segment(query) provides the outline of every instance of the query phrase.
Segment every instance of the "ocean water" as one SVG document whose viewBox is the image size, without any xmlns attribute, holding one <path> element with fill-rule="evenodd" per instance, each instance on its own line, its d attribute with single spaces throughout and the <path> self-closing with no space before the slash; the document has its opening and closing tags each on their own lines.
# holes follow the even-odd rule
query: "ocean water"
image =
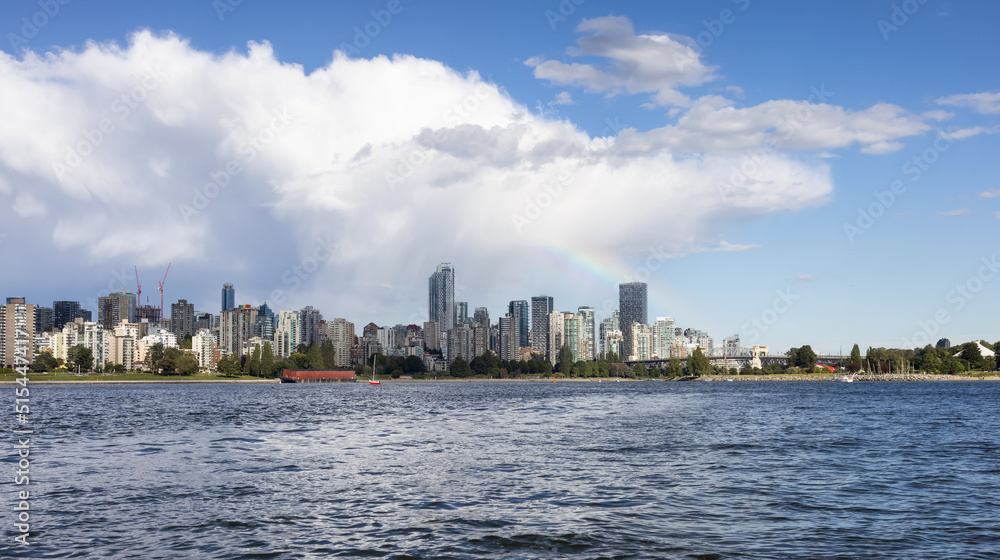
<svg viewBox="0 0 1000 560">
<path fill-rule="evenodd" d="M 4 537 L 0 545 L 2 558 L 653 558 L 1000 558 L 1000 382 L 840 383 L 798 382 L 649 383 L 412 383 L 305 385 L 144 385 L 31 387 L 31 545 L 14 544 L 15 498 L 14 414 L 8 416 L 2 465 Z"/>
</svg>

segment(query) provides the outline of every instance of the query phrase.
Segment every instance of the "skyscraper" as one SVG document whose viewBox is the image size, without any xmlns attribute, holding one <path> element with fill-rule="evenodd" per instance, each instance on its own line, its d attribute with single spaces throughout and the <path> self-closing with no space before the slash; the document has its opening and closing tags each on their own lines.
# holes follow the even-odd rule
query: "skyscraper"
<svg viewBox="0 0 1000 560">
<path fill-rule="evenodd" d="M 32 363 L 34 358 L 35 306 L 30 304 L 26 304 L 24 298 L 7 298 L 7 305 L 0 305 L 0 367 L 10 367 L 14 368 Z"/>
<path fill-rule="evenodd" d="M 619 288 L 620 329 L 623 336 L 624 348 L 627 354 L 631 352 L 633 347 L 632 332 L 632 324 L 647 324 L 647 284 L 642 282 L 620 283 Z"/>
<path fill-rule="evenodd" d="M 177 303 L 171 304 L 170 329 L 180 341 L 189 336 L 195 335 L 194 322 L 194 308 L 193 304 L 188 303 L 186 299 L 180 299 Z"/>
<path fill-rule="evenodd" d="M 674 341 L 675 337 L 674 335 L 676 326 L 674 320 L 670 317 L 658 317 L 653 325 L 651 354 L 661 359 L 669 358 L 670 354 L 670 348 Z"/>
<path fill-rule="evenodd" d="M 509 313 L 499 319 L 500 341 L 500 360 L 520 360 L 517 344 L 519 339 L 517 320 Z"/>
<path fill-rule="evenodd" d="M 69 322 L 73 322 L 77 317 L 82 317 L 81 313 L 80 303 L 75 301 L 53 301 L 53 329 L 57 331 L 61 330 L 64 325 Z"/>
<path fill-rule="evenodd" d="M 508 310 L 509 314 L 513 317 L 518 326 L 518 332 L 519 338 L 518 343 L 519 347 L 527 347 L 532 344 L 529 340 L 529 314 L 530 314 L 528 302 L 523 300 L 510 301 Z"/>
<path fill-rule="evenodd" d="M 454 327 L 454 270 L 450 263 L 443 263 L 438 266 L 436 271 L 429 277 L 429 320 L 437 322 L 440 326 L 441 333 L 445 334 Z"/>
<path fill-rule="evenodd" d="M 222 289 L 222 301 L 221 310 L 224 311 L 235 308 L 235 291 L 232 283 L 225 283 Z"/>
<path fill-rule="evenodd" d="M 549 342 L 549 315 L 553 310 L 553 298 L 550 296 L 543 295 L 531 297 L 531 344 L 533 353 L 550 358 L 548 340 Z M 558 353 L 558 348 L 554 351 Z"/>
<path fill-rule="evenodd" d="M 301 336 L 300 334 L 301 343 L 306 344 L 307 346 L 319 343 L 319 334 L 318 327 L 319 323 L 323 321 L 323 317 L 321 312 L 311 306 L 307 306 L 300 311 Z"/>
<path fill-rule="evenodd" d="M 98 298 L 98 322 L 109 332 L 122 321 L 132 323 L 136 323 L 136 295 L 128 291 L 122 291 Z"/>
<path fill-rule="evenodd" d="M 581 341 L 585 341 L 585 352 L 583 352 L 579 359 L 586 361 L 590 361 L 596 359 L 597 351 L 595 327 L 595 312 L 592 306 L 582 306 L 577 309 L 581 322 L 581 331 L 580 335 Z"/>
<path fill-rule="evenodd" d="M 456 327 L 469 322 L 468 311 L 468 302 L 455 302 L 455 315 L 454 324 Z"/>
<path fill-rule="evenodd" d="M 220 314 L 220 347 L 224 348 L 228 354 L 241 355 L 245 344 L 253 335 L 253 327 L 256 320 L 258 309 L 247 305 L 227 310 Z"/>
</svg>

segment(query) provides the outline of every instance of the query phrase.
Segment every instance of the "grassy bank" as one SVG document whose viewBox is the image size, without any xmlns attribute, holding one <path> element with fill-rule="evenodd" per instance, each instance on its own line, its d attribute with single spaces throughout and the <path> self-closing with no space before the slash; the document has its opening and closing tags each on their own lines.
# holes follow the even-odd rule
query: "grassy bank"
<svg viewBox="0 0 1000 560">
<path fill-rule="evenodd" d="M 141 373 L 103 374 L 94 373 L 78 375 L 74 373 L 63 373 L 59 374 L 47 373 L 29 373 L 29 383 L 77 383 L 100 382 L 106 383 L 123 382 L 158 382 L 162 383 L 191 382 L 277 382 L 277 379 L 264 379 L 249 376 L 227 377 L 216 374 L 202 373 L 187 376 L 177 375 L 160 375 L 139 372 Z M 13 383 L 18 376 L 16 374 L 0 375 L 0 383 Z"/>
</svg>

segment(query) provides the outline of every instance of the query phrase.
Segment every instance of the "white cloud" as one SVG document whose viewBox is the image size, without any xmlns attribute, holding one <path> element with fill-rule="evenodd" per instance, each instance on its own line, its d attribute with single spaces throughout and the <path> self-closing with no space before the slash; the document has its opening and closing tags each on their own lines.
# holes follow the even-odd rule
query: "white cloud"
<svg viewBox="0 0 1000 560">
<path fill-rule="evenodd" d="M 704 65 L 701 61 L 699 53 L 686 38 L 660 33 L 637 34 L 629 18 L 608 16 L 583 21 L 575 30 L 585 35 L 578 40 L 578 47 L 566 51 L 572 57 L 595 57 L 607 59 L 607 64 L 567 63 L 535 56 L 525 63 L 534 68 L 535 77 L 560 85 L 576 85 L 595 92 L 605 92 L 609 95 L 645 93 L 652 93 L 654 102 L 661 106 L 675 105 L 686 106 L 689 102 L 688 97 L 677 90 L 681 87 L 699 85 L 715 79 L 714 68 Z"/>
<path fill-rule="evenodd" d="M 717 241 L 707 246 L 697 240 L 714 239 L 734 220 L 824 204 L 833 190 L 829 165 L 785 150 L 832 148 L 856 143 L 867 149 L 925 130 L 920 120 L 889 104 L 855 112 L 827 105 L 780 100 L 740 110 L 721 97 L 703 97 L 671 128 L 593 138 L 568 121 L 544 120 L 475 73 L 461 74 L 435 61 L 400 55 L 367 60 L 335 55 L 329 65 L 306 74 L 301 67 L 277 60 L 269 44 L 251 44 L 246 51 L 212 56 L 178 38 L 141 32 L 125 46 L 90 44 L 79 50 L 16 58 L 0 54 L 0 187 L 0 219 L 7 223 L 38 215 L 41 200 L 51 221 L 34 238 L 35 250 L 82 277 L 99 276 L 88 296 L 105 287 L 106 270 L 171 264 L 173 297 L 203 298 L 213 310 L 218 283 L 237 283 L 240 303 L 268 302 L 280 310 L 312 305 L 360 323 L 382 315 L 410 322 L 426 319 L 425 277 L 440 262 L 455 262 L 460 281 L 482 305 L 549 290 L 585 290 L 563 280 L 571 271 L 546 256 L 553 252 L 598 256 L 619 262 L 645 257 L 651 244 L 678 257 L 692 252 L 749 250 L 758 246 Z M 744 148 L 763 145 L 767 139 L 782 139 L 748 181 L 726 192 L 719 191 L 745 160 Z M 162 76 L 123 117 L 114 101 L 137 91 L 151 69 Z M 812 114 L 786 138 L 776 122 L 792 111 Z M 52 167 L 82 146 L 89 154 L 61 177 Z M 106 118 L 114 128 L 93 142 L 87 140 Z M 339 248 L 317 268 L 315 259 L 330 242 Z"/>
<path fill-rule="evenodd" d="M 938 136 L 943 139 L 960 140 L 981 134 L 994 134 L 1000 131 L 1000 126 L 987 127 L 979 126 L 962 129 L 956 129 L 948 131 L 939 131 Z"/>
<path fill-rule="evenodd" d="M 563 91 L 558 94 L 552 104 L 563 105 L 574 104 L 571 94 L 569 92 Z"/>
<path fill-rule="evenodd" d="M 996 114 L 1000 113 L 1000 91 L 996 92 L 985 92 L 973 94 L 958 94 L 940 98 L 935 101 L 939 104 L 970 108 L 982 114 Z"/>
<path fill-rule="evenodd" d="M 814 276 L 810 274 L 806 274 L 804 275 L 800 275 L 796 277 L 796 280 L 804 282 L 811 282 L 815 280 Z"/>
<path fill-rule="evenodd" d="M 979 197 L 983 199 L 989 199 L 993 198 L 1000 197 L 1000 189 L 996 188 L 992 188 L 986 191 L 980 192 Z"/>
<path fill-rule="evenodd" d="M 936 216 L 946 217 L 950 217 L 964 215 L 971 213 L 971 209 L 967 208 L 962 208 L 960 209 L 954 209 L 946 211 L 938 212 Z"/>
</svg>

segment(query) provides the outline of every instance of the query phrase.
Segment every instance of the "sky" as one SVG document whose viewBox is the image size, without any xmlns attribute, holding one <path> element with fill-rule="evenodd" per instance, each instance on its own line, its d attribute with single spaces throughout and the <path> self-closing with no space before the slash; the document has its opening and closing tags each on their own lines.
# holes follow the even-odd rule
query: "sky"
<svg viewBox="0 0 1000 560">
<path fill-rule="evenodd" d="M 599 319 L 617 308 L 619 282 L 649 283 L 649 321 L 668 315 L 687 327 L 781 350 L 808 344 L 821 353 L 849 352 L 851 345 L 914 348 L 937 339 L 1000 341 L 1000 252 L 994 240 L 1000 225 L 1000 2 L 918 0 L 638 2 L 602 0 L 445 2 L 402 0 L 267 3 L 254 0 L 147 2 L 40 0 L 0 3 L 0 289 L 39 305 L 73 299 L 96 311 L 96 297 L 142 284 L 142 300 L 157 306 L 161 279 L 166 305 L 184 297 L 202 311 L 219 312 L 222 283 L 234 283 L 237 303 L 296 310 L 308 305 L 363 326 L 427 321 L 427 279 L 439 263 L 451 262 L 456 272 L 456 300 L 487 307 L 494 322 L 512 301 L 550 294 L 558 311 L 594 306 Z"/>
</svg>

